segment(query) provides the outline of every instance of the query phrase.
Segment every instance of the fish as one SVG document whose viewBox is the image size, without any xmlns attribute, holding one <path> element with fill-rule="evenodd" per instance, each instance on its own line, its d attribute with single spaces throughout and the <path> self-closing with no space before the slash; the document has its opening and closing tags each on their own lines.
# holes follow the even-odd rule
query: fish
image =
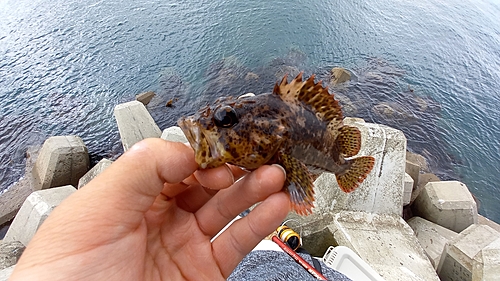
<svg viewBox="0 0 500 281">
<path fill-rule="evenodd" d="M 286 177 L 283 189 L 289 196 L 292 210 L 301 215 L 310 215 L 314 206 L 314 180 L 323 172 L 334 173 L 341 190 L 347 193 L 354 191 L 366 178 L 374 166 L 375 158 L 371 156 L 354 157 L 359 153 L 361 146 L 361 133 L 358 128 L 343 124 L 343 116 L 340 104 L 321 82 L 315 82 L 315 75 L 311 75 L 307 80 L 303 80 L 303 71 L 288 83 L 288 75 L 284 75 L 280 83 L 276 83 L 272 92 L 238 98 L 232 96 L 222 97 L 198 110 L 194 115 L 180 118 L 177 123 L 186 136 L 195 154 L 195 159 L 201 169 L 214 168 L 228 163 L 252 171 L 265 164 L 279 164 L 285 169 Z"/>
</svg>

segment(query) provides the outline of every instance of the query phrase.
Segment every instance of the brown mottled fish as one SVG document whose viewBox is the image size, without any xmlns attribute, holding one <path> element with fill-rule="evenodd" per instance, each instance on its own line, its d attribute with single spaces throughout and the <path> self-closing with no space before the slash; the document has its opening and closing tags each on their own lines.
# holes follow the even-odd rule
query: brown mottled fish
<svg viewBox="0 0 500 281">
<path fill-rule="evenodd" d="M 343 125 L 343 117 L 340 105 L 322 84 L 314 82 L 314 75 L 303 82 L 301 72 L 292 82 L 288 83 L 286 74 L 280 84 L 276 84 L 272 93 L 238 99 L 232 97 L 220 98 L 214 104 L 200 109 L 194 116 L 182 117 L 178 122 L 195 152 L 195 158 L 201 169 L 217 167 L 226 163 L 252 170 L 264 165 L 277 163 L 285 169 L 286 173 L 285 191 L 289 194 L 293 210 L 301 215 L 310 215 L 314 200 L 313 181 L 321 172 L 335 173 L 340 188 L 345 192 L 351 192 L 357 188 L 373 168 L 375 158 L 368 156 L 346 159 L 355 155 L 359 152 L 361 144 L 361 132 L 355 127 Z"/>
</svg>

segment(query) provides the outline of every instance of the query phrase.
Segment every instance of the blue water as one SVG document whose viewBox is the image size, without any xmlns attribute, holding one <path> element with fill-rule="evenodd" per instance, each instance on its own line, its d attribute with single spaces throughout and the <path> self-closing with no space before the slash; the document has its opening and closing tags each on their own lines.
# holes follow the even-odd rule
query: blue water
<svg viewBox="0 0 500 281">
<path fill-rule="evenodd" d="M 125 1 L 0 0 L 0 190 L 4 190 L 23 175 L 26 147 L 42 143 L 50 135 L 75 134 L 84 138 L 94 162 L 104 157 L 113 158 L 122 152 L 118 133 L 112 112 L 116 104 L 131 100 L 140 92 L 152 90 L 159 94 L 148 108 L 162 129 L 174 124 L 177 118 L 222 95 L 269 91 L 283 73 L 301 70 L 327 80 L 329 70 L 338 65 L 353 72 L 353 80 L 344 86 L 331 88 L 337 93 L 347 115 L 361 117 L 370 122 L 383 123 L 402 130 L 408 138 L 408 149 L 426 157 L 432 171 L 445 180 L 456 179 L 465 183 L 480 202 L 480 213 L 500 223 L 500 185 L 497 178 L 500 173 L 500 101 L 500 2 L 491 0 L 451 0 L 391 1 L 387 0 L 321 1 L 186 1 L 182 3 L 148 0 Z M 178 97 L 172 108 L 165 108 L 164 102 Z"/>
</svg>

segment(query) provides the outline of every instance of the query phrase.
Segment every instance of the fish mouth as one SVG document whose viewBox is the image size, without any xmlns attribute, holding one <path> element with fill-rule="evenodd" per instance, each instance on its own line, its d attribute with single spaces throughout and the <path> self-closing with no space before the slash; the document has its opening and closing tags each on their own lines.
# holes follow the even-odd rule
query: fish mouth
<svg viewBox="0 0 500 281">
<path fill-rule="evenodd" d="M 202 169 L 209 168 L 213 168 L 221 165 L 224 163 L 222 158 L 225 153 L 224 149 L 218 141 L 217 135 L 204 130 L 195 120 L 192 116 L 187 118 L 183 117 L 178 120 L 178 125 L 184 133 L 195 153 L 195 159 L 196 161 Z"/>
</svg>

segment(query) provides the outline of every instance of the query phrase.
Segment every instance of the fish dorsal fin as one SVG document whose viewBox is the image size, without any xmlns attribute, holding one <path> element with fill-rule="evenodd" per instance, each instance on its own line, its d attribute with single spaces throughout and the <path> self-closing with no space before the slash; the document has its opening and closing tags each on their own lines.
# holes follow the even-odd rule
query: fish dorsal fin
<svg viewBox="0 0 500 281">
<path fill-rule="evenodd" d="M 312 109 L 318 118 L 326 123 L 335 124 L 342 122 L 343 117 L 340 105 L 328 91 L 328 87 L 323 87 L 322 82 L 315 83 L 314 80 L 315 76 L 313 75 L 305 81 L 302 81 L 303 72 L 302 72 L 288 84 L 287 75 L 285 75 L 280 84 L 276 84 L 272 93 L 279 95 L 284 101 L 291 102 L 300 102 Z"/>
</svg>

